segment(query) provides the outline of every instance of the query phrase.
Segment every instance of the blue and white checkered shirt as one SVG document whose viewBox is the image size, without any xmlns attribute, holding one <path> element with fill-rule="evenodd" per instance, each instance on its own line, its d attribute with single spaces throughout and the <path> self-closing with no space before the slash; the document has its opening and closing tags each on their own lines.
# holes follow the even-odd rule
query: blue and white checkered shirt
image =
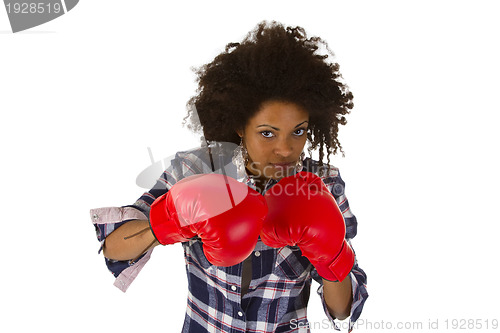
<svg viewBox="0 0 500 333">
<path fill-rule="evenodd" d="M 317 291 L 321 298 L 327 319 L 334 320 L 327 310 L 323 295 L 323 281 L 307 258 L 302 255 L 300 249 L 288 246 L 277 249 L 268 247 L 259 239 L 251 255 L 251 264 L 252 276 L 247 292 L 241 297 L 241 284 L 243 263 L 228 267 L 213 266 L 203 254 L 203 245 L 200 240 L 192 240 L 182 243 L 187 266 L 188 292 L 187 309 L 182 332 L 198 333 L 207 332 L 257 332 L 261 333 L 282 332 L 309 332 L 306 311 L 312 280 L 316 280 L 320 285 Z M 239 174 L 231 159 L 233 151 L 206 147 L 202 147 L 193 150 L 177 153 L 152 189 L 141 196 L 134 204 L 129 206 L 100 208 L 91 210 L 91 217 L 96 228 L 98 239 L 102 245 L 107 235 L 124 223 L 133 220 L 148 219 L 150 206 L 156 198 L 164 194 L 180 179 L 196 174 L 208 173 L 221 170 L 255 189 L 254 181 L 245 174 Z M 319 175 L 335 198 L 343 214 L 346 225 L 346 238 L 349 242 L 357 234 L 357 221 L 350 209 L 344 193 L 345 185 L 341 178 L 337 168 L 325 166 L 320 167 L 316 161 L 306 158 L 303 163 L 303 170 Z M 116 278 L 115 285 L 124 292 L 149 259 L 152 249 L 134 262 L 105 259 L 108 268 Z M 350 274 L 352 285 L 353 299 L 350 317 L 350 328 L 359 317 L 368 295 L 366 287 L 366 275 L 356 262 Z M 266 185 L 265 191 L 277 182 L 271 180 Z"/>
</svg>

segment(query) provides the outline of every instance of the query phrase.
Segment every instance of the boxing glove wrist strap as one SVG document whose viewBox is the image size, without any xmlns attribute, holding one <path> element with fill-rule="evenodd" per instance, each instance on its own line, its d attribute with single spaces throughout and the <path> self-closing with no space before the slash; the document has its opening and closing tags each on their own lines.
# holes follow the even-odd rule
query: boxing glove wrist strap
<svg viewBox="0 0 500 333">
<path fill-rule="evenodd" d="M 311 261 L 317 270 L 318 274 L 323 278 L 330 281 L 343 281 L 350 272 L 354 265 L 355 259 L 355 255 L 352 249 L 349 245 L 345 239 L 338 255 L 330 262 L 313 262 Z"/>
<path fill-rule="evenodd" d="M 155 200 L 151 206 L 149 217 L 149 222 L 153 235 L 160 244 L 165 245 L 188 241 L 190 239 L 183 236 L 168 210 L 167 200 L 168 192 Z"/>
</svg>

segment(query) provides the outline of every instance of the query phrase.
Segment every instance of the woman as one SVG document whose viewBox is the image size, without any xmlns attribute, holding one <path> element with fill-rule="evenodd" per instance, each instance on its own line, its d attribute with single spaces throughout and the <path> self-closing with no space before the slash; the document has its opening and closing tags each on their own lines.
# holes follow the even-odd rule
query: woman
<svg viewBox="0 0 500 333">
<path fill-rule="evenodd" d="M 303 216 L 296 223 L 317 223 L 322 228 L 330 223 L 322 221 L 324 209 L 311 208 L 310 201 L 293 194 L 287 198 L 293 201 L 276 204 L 272 200 L 282 200 L 283 195 L 273 195 L 271 189 L 286 181 L 299 178 L 310 185 L 320 178 L 329 198 L 334 198 L 341 212 L 342 227 L 330 236 L 342 235 L 338 249 L 351 249 L 349 240 L 356 235 L 357 222 L 344 195 L 344 184 L 337 169 L 329 165 L 329 156 L 343 150 L 337 138 L 338 127 L 346 123 L 345 116 L 352 107 L 352 95 L 341 81 L 338 64 L 329 61 L 333 55 L 324 41 L 317 37 L 308 37 L 302 28 L 285 27 L 275 22 L 262 22 L 240 43 L 229 43 L 225 51 L 197 71 L 199 87 L 197 95 L 190 100 L 187 120 L 192 130 L 202 131 L 207 144 L 199 148 L 178 153 L 152 189 L 130 206 L 94 209 L 91 213 L 108 267 L 117 277 L 115 285 L 124 291 L 148 260 L 153 248 L 159 244 L 182 242 L 186 258 L 189 287 L 188 305 L 183 332 L 242 332 L 256 330 L 260 332 L 287 332 L 308 330 L 306 310 L 312 278 L 320 284 L 318 291 L 329 320 L 350 318 L 351 327 L 360 314 L 366 298 L 366 276 L 354 260 L 353 251 L 348 271 L 340 278 L 330 277 L 316 256 L 318 252 L 328 252 L 330 247 L 318 250 L 313 237 L 306 243 L 313 245 L 313 251 L 295 240 L 282 241 L 281 235 L 273 223 L 281 216 L 285 224 L 294 216 Z M 269 212 L 260 214 L 260 200 L 252 196 L 251 208 L 237 213 L 223 228 L 230 228 L 239 223 L 239 216 L 251 215 L 239 230 L 252 230 L 254 241 L 236 243 L 219 251 L 208 243 L 205 232 L 161 236 L 168 201 L 187 193 L 186 186 L 200 189 L 200 183 L 189 184 L 186 179 L 202 182 L 206 179 L 192 176 L 211 173 L 229 175 L 230 182 L 225 183 L 234 191 L 241 182 L 256 193 L 265 194 Z M 305 142 L 309 142 L 308 151 L 319 149 L 319 161 L 304 157 Z M 195 191 L 209 202 L 211 189 Z M 322 161 L 326 154 L 327 164 Z"/>
</svg>

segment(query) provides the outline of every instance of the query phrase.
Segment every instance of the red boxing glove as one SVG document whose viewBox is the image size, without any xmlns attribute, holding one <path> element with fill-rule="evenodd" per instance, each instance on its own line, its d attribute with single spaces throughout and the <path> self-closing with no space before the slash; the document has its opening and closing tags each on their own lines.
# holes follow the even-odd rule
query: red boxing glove
<svg viewBox="0 0 500 333">
<path fill-rule="evenodd" d="M 230 177 L 219 174 L 205 174 L 191 176 L 183 179 L 178 182 L 165 194 L 156 199 L 151 207 L 150 216 L 150 224 L 152 231 L 159 243 L 164 245 L 187 241 L 197 235 L 203 243 L 203 249 L 206 257 L 213 264 L 219 266 L 231 266 L 239 263 L 249 256 L 255 247 L 267 210 L 266 202 L 263 196 L 246 185 Z"/>
<path fill-rule="evenodd" d="M 266 192 L 265 197 L 269 210 L 261 232 L 261 239 L 266 245 L 277 248 L 288 245 L 293 246 L 297 245 L 317 270 L 319 275 L 325 279 L 332 281 L 342 281 L 350 272 L 354 264 L 355 256 L 352 249 L 345 239 L 345 223 L 341 212 L 334 198 L 320 178 L 314 174 L 302 171 L 293 176 L 283 178 L 279 182 Z"/>
</svg>

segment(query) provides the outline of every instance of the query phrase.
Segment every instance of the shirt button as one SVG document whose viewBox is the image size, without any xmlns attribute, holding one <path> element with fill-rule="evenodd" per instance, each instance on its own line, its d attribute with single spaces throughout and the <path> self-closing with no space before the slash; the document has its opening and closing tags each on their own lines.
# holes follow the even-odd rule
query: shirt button
<svg viewBox="0 0 500 333">
<path fill-rule="evenodd" d="M 258 257 L 261 255 L 260 251 L 255 251 L 255 256 Z"/>
<path fill-rule="evenodd" d="M 240 317 L 244 315 L 243 314 L 240 310 L 238 313 L 238 314 Z"/>
<path fill-rule="evenodd" d="M 237 289 L 237 287 L 233 285 L 232 287 L 231 285 L 231 289 L 234 291 L 238 290 Z"/>
<path fill-rule="evenodd" d="M 93 220 L 97 220 L 99 218 L 98 214 L 93 214 Z"/>
</svg>

